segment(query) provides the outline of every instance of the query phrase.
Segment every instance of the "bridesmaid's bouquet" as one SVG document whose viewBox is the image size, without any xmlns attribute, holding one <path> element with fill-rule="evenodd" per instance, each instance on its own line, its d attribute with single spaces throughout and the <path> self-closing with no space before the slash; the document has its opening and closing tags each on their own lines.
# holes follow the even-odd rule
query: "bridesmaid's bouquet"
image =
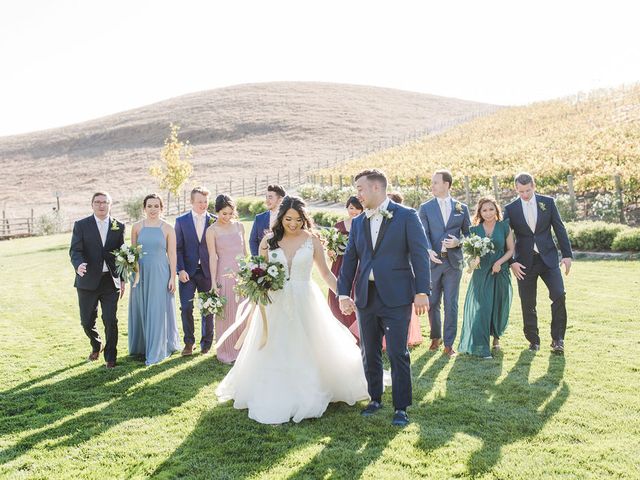
<svg viewBox="0 0 640 480">
<path fill-rule="evenodd" d="M 197 296 L 197 304 L 201 314 L 205 316 L 212 315 L 219 315 L 223 312 L 224 306 L 227 302 L 226 297 L 220 295 L 212 290 L 208 292 L 199 292 Z"/>
<path fill-rule="evenodd" d="M 286 277 L 286 270 L 284 265 L 279 262 L 270 262 L 262 256 L 249 256 L 248 258 L 239 258 L 239 269 L 237 273 L 235 291 L 239 296 L 247 298 L 256 304 L 265 305 L 271 303 L 270 292 L 279 290 L 283 288 Z M 274 257 L 277 255 L 273 253 Z"/>
<path fill-rule="evenodd" d="M 335 261 L 338 256 L 342 256 L 345 253 L 348 241 L 348 237 L 346 234 L 342 233 L 335 227 L 320 230 L 321 239 L 325 246 L 328 254 L 331 260 Z"/>
<path fill-rule="evenodd" d="M 479 268 L 481 257 L 494 252 L 495 248 L 492 241 L 489 237 L 481 237 L 476 233 L 462 239 L 462 250 L 467 260 L 468 272 L 471 272 L 475 269 Z"/>
<path fill-rule="evenodd" d="M 124 243 L 119 249 L 111 252 L 115 258 L 116 271 L 119 276 L 126 279 L 131 280 L 135 277 L 137 278 L 139 271 L 139 260 L 141 255 L 143 254 L 142 249 L 142 244 L 128 246 Z"/>
</svg>

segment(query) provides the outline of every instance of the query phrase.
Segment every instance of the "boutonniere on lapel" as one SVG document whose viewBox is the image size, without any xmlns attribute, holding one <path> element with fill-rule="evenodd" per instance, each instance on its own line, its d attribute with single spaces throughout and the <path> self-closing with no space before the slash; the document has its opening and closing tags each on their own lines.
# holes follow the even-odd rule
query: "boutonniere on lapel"
<svg viewBox="0 0 640 480">
<path fill-rule="evenodd" d="M 212 215 L 209 219 L 208 223 L 209 225 L 210 226 L 214 224 L 216 222 L 217 218 L 213 216 Z"/>
<path fill-rule="evenodd" d="M 120 229 L 119 225 L 118 224 L 117 220 L 113 219 L 112 218 L 111 227 L 111 231 L 119 231 Z"/>
<path fill-rule="evenodd" d="M 457 213 L 461 213 L 463 212 L 463 208 L 461 203 L 457 202 L 455 204 L 455 210 Z"/>
<path fill-rule="evenodd" d="M 393 212 L 392 212 L 388 210 L 380 210 L 380 212 L 379 212 L 382 217 L 387 220 L 391 220 L 393 217 Z"/>
<path fill-rule="evenodd" d="M 541 211 L 546 211 L 546 205 L 542 202 L 538 202 L 538 205 Z"/>
</svg>

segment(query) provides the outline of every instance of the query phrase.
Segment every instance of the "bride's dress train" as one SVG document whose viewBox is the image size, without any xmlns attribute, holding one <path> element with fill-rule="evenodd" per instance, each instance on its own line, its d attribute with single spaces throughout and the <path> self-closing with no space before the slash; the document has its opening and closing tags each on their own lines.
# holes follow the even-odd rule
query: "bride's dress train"
<svg viewBox="0 0 640 480">
<path fill-rule="evenodd" d="M 334 318 L 319 287 L 311 280 L 313 261 L 313 243 L 310 236 L 295 253 L 289 267 L 282 248 L 269 252 L 269 261 L 276 261 L 290 268 L 289 278 L 282 289 L 271 293 L 272 303 L 266 307 L 268 323 L 268 337 L 265 347 L 259 348 L 263 332 L 262 319 L 257 308 L 236 363 L 215 390 L 220 401 L 234 400 L 234 407 L 238 409 L 248 408 L 248 416 L 259 423 L 276 424 L 321 416 L 330 402 L 342 401 L 352 406 L 358 400 L 369 399 L 360 350 L 349 330 Z"/>
</svg>

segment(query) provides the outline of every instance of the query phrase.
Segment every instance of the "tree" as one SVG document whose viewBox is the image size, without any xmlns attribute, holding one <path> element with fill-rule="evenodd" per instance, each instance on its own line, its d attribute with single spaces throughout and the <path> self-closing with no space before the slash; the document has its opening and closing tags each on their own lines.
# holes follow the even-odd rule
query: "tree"
<svg viewBox="0 0 640 480">
<path fill-rule="evenodd" d="M 179 125 L 170 123 L 170 135 L 165 139 L 163 148 L 161 152 L 161 162 L 154 165 L 150 168 L 151 175 L 159 181 L 160 188 L 169 191 L 177 196 L 180 189 L 190 176 L 194 168 L 191 163 L 192 151 L 188 141 L 184 142 L 180 141 L 178 137 Z"/>
</svg>

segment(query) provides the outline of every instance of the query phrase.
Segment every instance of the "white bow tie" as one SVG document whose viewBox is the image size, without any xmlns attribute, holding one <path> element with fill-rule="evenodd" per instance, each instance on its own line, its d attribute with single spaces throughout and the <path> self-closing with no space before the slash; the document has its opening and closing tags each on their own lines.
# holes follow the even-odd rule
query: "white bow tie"
<svg viewBox="0 0 640 480">
<path fill-rule="evenodd" d="M 376 208 L 374 209 L 365 209 L 365 211 L 364 212 L 367 218 L 370 218 L 375 215 L 380 213 L 380 208 Z"/>
</svg>

